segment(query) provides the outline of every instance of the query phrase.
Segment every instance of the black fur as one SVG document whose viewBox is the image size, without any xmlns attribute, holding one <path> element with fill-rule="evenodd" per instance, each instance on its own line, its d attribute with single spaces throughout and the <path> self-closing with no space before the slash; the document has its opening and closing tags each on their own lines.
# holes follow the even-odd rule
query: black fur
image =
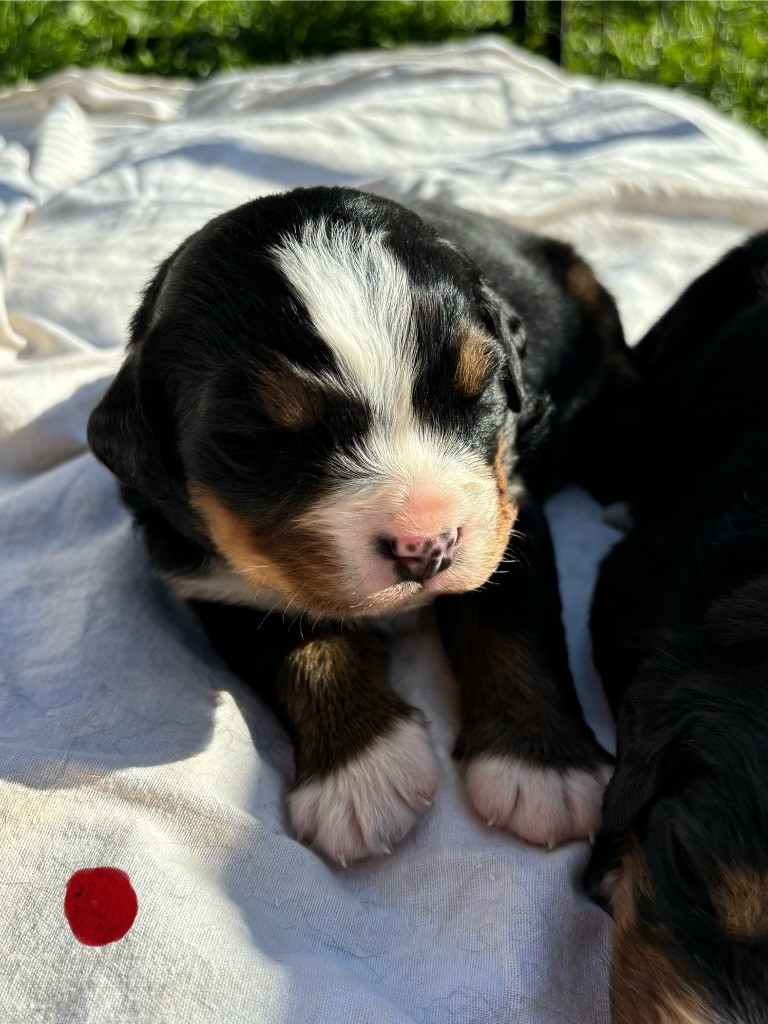
<svg viewBox="0 0 768 1024">
<path fill-rule="evenodd" d="M 618 721 L 618 762 L 604 805 L 604 823 L 586 880 L 595 894 L 631 849 L 638 850 L 646 880 L 636 893 L 639 936 L 657 948 L 712 1012 L 706 1019 L 761 1024 L 768 1021 L 768 913 L 753 920 L 743 907 L 768 903 L 768 406 L 768 233 L 733 251 L 690 287 L 633 352 L 633 374 L 602 395 L 600 416 L 595 416 L 593 459 L 582 467 L 585 478 L 604 499 L 631 501 L 634 527 L 606 559 L 600 574 L 592 614 L 595 657 Z M 754 880 L 754 891 L 741 908 L 723 881 L 729 871 Z M 743 924 L 735 932 L 725 904 Z"/>
</svg>

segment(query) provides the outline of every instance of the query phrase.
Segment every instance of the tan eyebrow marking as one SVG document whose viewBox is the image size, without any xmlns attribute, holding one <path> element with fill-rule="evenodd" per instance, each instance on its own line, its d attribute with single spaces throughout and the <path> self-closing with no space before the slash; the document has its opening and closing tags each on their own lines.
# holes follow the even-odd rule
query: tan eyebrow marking
<svg viewBox="0 0 768 1024">
<path fill-rule="evenodd" d="M 267 415 L 276 425 L 291 429 L 297 429 L 315 422 L 320 416 L 322 402 L 319 388 L 285 357 L 278 352 L 270 352 L 265 360 L 252 368 L 252 376 L 258 397 Z"/>
<path fill-rule="evenodd" d="M 481 393 L 488 379 L 492 365 L 492 357 L 489 339 L 480 334 L 469 332 L 462 339 L 459 350 L 455 378 L 458 387 L 467 397 L 475 397 Z"/>
</svg>

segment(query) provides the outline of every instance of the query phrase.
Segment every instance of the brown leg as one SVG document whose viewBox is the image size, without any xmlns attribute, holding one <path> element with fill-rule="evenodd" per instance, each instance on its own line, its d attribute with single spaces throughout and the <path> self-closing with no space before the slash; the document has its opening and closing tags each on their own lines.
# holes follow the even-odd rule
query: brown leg
<svg viewBox="0 0 768 1024">
<path fill-rule="evenodd" d="M 245 681 L 255 685 L 274 704 L 293 740 L 297 781 L 288 796 L 289 815 L 296 836 L 341 863 L 386 852 L 408 832 L 433 797 L 437 774 L 435 758 L 420 714 L 392 691 L 387 680 L 387 652 L 382 639 L 362 631 L 343 633 L 332 627 L 313 630 L 290 623 L 246 609 L 199 603 L 196 609 L 216 647 Z"/>
</svg>

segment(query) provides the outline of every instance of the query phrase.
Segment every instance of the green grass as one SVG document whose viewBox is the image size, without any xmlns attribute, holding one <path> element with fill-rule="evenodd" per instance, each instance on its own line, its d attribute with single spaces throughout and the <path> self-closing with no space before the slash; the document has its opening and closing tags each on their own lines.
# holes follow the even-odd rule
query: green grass
<svg viewBox="0 0 768 1024">
<path fill-rule="evenodd" d="M 686 90 L 712 102 L 721 110 L 733 114 L 768 135 L 768 5 L 762 2 L 710 2 L 706 0 L 660 3 L 647 0 L 631 3 L 589 1 L 565 4 L 564 65 L 571 70 L 613 79 L 622 78 L 653 82 Z"/>
<path fill-rule="evenodd" d="M 215 71 L 225 71 L 257 64 L 280 63 L 350 49 L 377 46 L 393 47 L 413 42 L 436 42 L 453 36 L 470 35 L 507 15 L 507 4 L 501 0 L 482 0 L 478 3 L 431 0 L 422 4 L 374 0 L 283 2 L 276 0 L 253 2 L 173 0 L 166 2 L 105 2 L 101 0 L 55 0 L 51 2 L 0 3 L 0 82 L 8 83 L 25 78 L 34 78 L 65 65 L 104 65 L 123 71 L 186 75 L 200 79 Z"/>
<path fill-rule="evenodd" d="M 93 0 L 0 2 L 0 85 L 31 79 L 68 65 L 102 65 L 125 71 L 205 77 L 211 73 L 262 64 L 294 61 L 344 50 L 432 42 L 488 31 L 499 32 L 539 53 L 548 53 L 553 5 L 528 0 L 524 30 L 513 20 L 512 5 L 504 0 L 427 0 L 420 2 L 361 0 L 235 2 L 231 0 L 140 2 Z M 562 5 L 562 62 L 567 69 L 603 77 L 653 81 L 697 94 L 768 134 L 768 5 L 758 2 L 691 0 L 637 0 L 570 0 Z"/>
</svg>

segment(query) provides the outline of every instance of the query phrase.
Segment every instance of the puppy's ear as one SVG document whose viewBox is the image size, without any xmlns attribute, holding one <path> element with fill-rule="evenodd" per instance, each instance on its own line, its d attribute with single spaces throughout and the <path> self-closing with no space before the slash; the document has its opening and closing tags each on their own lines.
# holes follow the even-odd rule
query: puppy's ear
<svg viewBox="0 0 768 1024">
<path fill-rule="evenodd" d="M 170 272 L 174 264 L 195 236 L 191 237 L 161 263 L 154 277 L 144 292 L 142 300 L 131 321 L 130 340 L 126 360 L 106 393 L 89 418 L 87 435 L 89 445 L 98 459 L 111 470 L 120 481 L 157 500 L 165 500 L 170 493 L 174 466 L 178 469 L 167 406 L 167 399 L 158 383 L 146 369 L 144 353 Z"/>
<path fill-rule="evenodd" d="M 690 776 L 699 771 L 698 763 L 685 753 L 679 754 L 683 725 L 679 723 L 665 730 L 654 750 L 649 750 L 646 744 L 635 743 L 625 718 L 623 728 L 620 721 L 619 733 L 624 735 L 624 750 L 620 751 L 615 771 L 604 795 L 602 829 L 594 846 L 590 863 L 584 878 L 584 885 L 590 897 L 610 912 L 623 856 L 634 841 L 645 841 L 651 829 L 659 844 L 665 845 L 674 830 L 672 809 L 676 804 L 676 794 Z"/>
<path fill-rule="evenodd" d="M 589 897 L 611 915 L 615 910 L 614 899 L 619 886 L 623 858 L 636 838 L 637 831 L 655 798 L 662 780 L 662 770 L 659 756 L 641 762 L 629 751 L 620 757 L 613 776 L 606 790 L 603 803 L 603 824 L 592 850 L 590 860 L 583 879 L 583 885 Z"/>
<path fill-rule="evenodd" d="M 517 414 L 522 410 L 526 395 L 522 366 L 522 357 L 525 352 L 527 338 L 523 321 L 507 302 L 498 295 L 486 282 L 481 285 L 481 306 L 486 326 L 502 344 L 506 355 L 506 378 L 505 383 L 509 408 Z"/>
<path fill-rule="evenodd" d="M 171 485 L 170 474 L 157 427 L 150 423 L 140 385 L 138 355 L 131 352 L 113 382 L 89 418 L 87 435 L 89 445 L 98 459 L 111 470 L 120 481 L 151 497 L 162 500 L 168 497 Z"/>
</svg>

